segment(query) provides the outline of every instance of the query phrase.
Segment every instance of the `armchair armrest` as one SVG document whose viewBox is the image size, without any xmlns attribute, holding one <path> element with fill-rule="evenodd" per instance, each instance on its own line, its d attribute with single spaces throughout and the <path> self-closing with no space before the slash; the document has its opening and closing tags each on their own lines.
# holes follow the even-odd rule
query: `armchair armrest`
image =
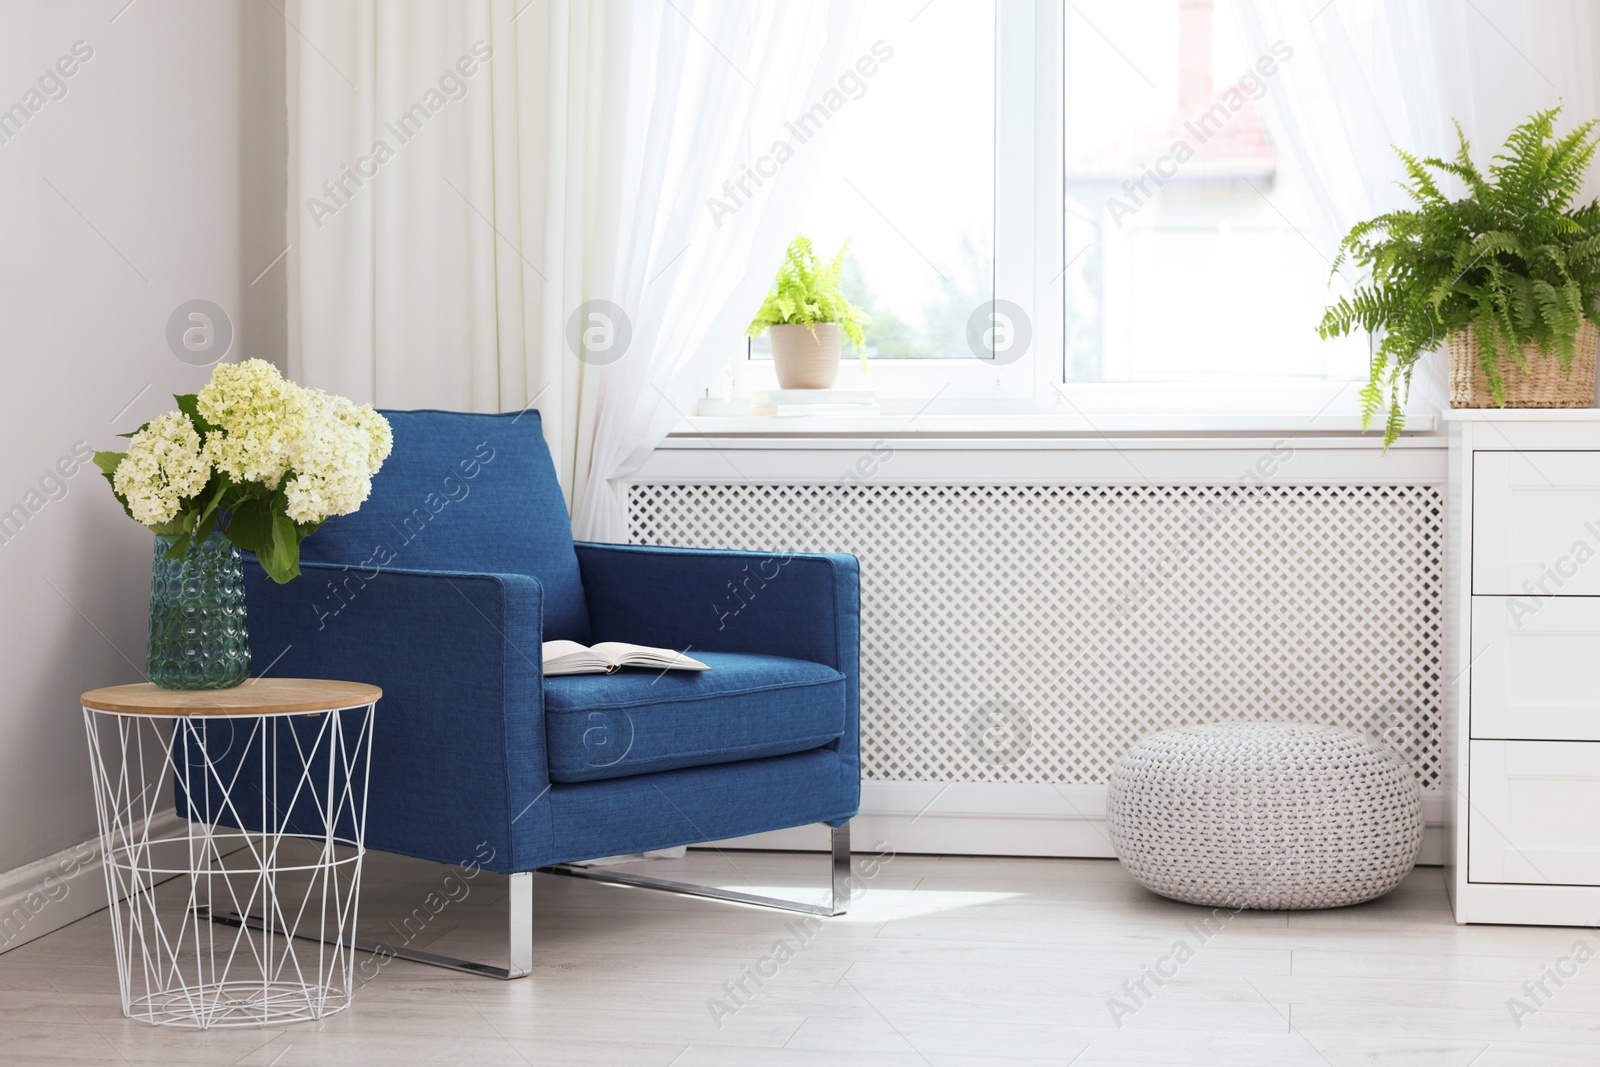
<svg viewBox="0 0 1600 1067">
<path fill-rule="evenodd" d="M 536 579 L 521 575 L 364 568 L 303 561 L 301 578 L 282 586 L 272 583 L 253 559 L 246 564 L 246 595 L 253 670 L 259 675 L 345 679 L 382 686 L 373 733 L 366 842 L 371 847 L 444 863 L 467 863 L 506 873 L 530 869 L 522 865 L 550 852 L 551 824 L 543 715 L 541 648 L 543 589 Z"/>
<path fill-rule="evenodd" d="M 617 640 L 671 648 L 771 654 L 824 663 L 853 678 L 859 674 L 859 565 L 854 555 L 741 552 L 578 542 L 576 546 L 595 641 Z"/>
</svg>

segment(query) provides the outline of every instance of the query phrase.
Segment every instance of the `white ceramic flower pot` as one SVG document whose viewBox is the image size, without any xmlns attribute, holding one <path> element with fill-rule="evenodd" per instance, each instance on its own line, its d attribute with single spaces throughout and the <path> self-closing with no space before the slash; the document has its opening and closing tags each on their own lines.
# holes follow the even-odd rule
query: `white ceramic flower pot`
<svg viewBox="0 0 1600 1067">
<path fill-rule="evenodd" d="M 841 327 L 834 322 L 809 327 L 805 325 L 775 325 L 770 328 L 771 342 L 776 372 L 780 387 L 786 389 L 829 389 L 836 381 L 842 356 L 843 334 Z"/>
</svg>

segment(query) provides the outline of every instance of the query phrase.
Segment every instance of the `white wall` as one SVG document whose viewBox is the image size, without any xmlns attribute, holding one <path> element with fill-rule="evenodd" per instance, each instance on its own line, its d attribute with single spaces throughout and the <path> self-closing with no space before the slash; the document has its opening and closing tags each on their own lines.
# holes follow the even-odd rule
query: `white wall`
<svg viewBox="0 0 1600 1067">
<path fill-rule="evenodd" d="M 232 354 L 282 358 L 282 264 L 250 284 L 283 248 L 282 18 L 263 0 L 103 0 L 68 4 L 0 0 L 0 110 L 20 101 L 76 44 L 93 55 L 45 101 L 0 148 L 0 514 L 19 504 L 31 513 L 0 548 L 0 873 L 89 839 L 95 826 L 77 694 L 91 687 L 140 680 L 143 665 L 151 535 L 125 517 L 92 465 L 57 483 L 46 476 L 80 441 L 98 450 L 119 447 L 116 435 L 172 407 L 170 393 L 195 391 L 210 371 L 177 359 L 165 341 L 167 318 L 180 303 L 201 297 L 222 306 L 236 327 Z"/>
</svg>

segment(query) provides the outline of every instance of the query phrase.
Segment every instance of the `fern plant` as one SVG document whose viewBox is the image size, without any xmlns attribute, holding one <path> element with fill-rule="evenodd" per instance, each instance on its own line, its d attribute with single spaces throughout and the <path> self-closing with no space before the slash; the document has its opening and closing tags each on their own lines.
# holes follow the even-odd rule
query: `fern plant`
<svg viewBox="0 0 1600 1067">
<path fill-rule="evenodd" d="M 1505 406 L 1503 363 L 1507 358 L 1526 371 L 1522 346 L 1533 343 L 1569 372 L 1578 332 L 1600 295 L 1600 202 L 1571 207 L 1598 145 L 1589 135 L 1598 121 L 1591 119 L 1559 139 L 1553 132 L 1559 107 L 1537 113 L 1514 129 L 1485 175 L 1471 160 L 1468 142 L 1457 123 L 1459 148 L 1453 159 L 1418 158 L 1396 147 L 1410 181 L 1402 184 L 1417 206 L 1360 222 L 1343 238 L 1333 270 L 1349 260 L 1371 272 L 1366 282 L 1328 308 L 1317 331 L 1326 339 L 1360 328 L 1381 335 L 1360 394 L 1364 429 L 1385 407 L 1384 448 L 1392 444 L 1403 428 L 1403 407 L 1417 359 L 1473 324 L 1474 354 L 1497 404 Z M 1441 189 L 1435 175 L 1453 175 L 1466 185 L 1468 195 L 1452 201 Z"/>
<path fill-rule="evenodd" d="M 789 246 L 774 283 L 747 331 L 747 336 L 754 337 L 774 325 L 806 325 L 815 334 L 815 325 L 836 323 L 858 351 L 865 367 L 864 335 L 861 326 L 870 321 L 870 316 L 850 303 L 843 294 L 841 281 L 849 247 L 848 240 L 828 265 L 821 265 L 809 238 L 797 233 Z"/>
</svg>

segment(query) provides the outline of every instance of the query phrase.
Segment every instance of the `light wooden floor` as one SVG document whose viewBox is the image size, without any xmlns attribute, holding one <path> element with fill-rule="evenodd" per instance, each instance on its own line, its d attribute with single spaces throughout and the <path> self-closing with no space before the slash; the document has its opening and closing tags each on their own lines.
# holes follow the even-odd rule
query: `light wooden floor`
<svg viewBox="0 0 1600 1067">
<path fill-rule="evenodd" d="M 0 957 L 0 1063 L 109 1063 L 301 1065 L 526 1065 L 603 1064 L 750 1067 L 851 1063 L 896 1067 L 994 1064 L 1173 1065 L 1512 1067 L 1600 1064 L 1600 962 L 1587 962 L 1518 1027 L 1506 1003 L 1532 981 L 1581 941 L 1600 950 L 1600 933 L 1585 929 L 1454 926 L 1438 869 L 1419 869 L 1390 897 L 1363 907 L 1316 913 L 1239 913 L 1203 942 L 1191 926 L 1209 913 L 1146 894 L 1113 862 L 900 856 L 882 868 L 850 915 L 829 921 L 719 1028 L 706 1004 L 783 938 L 797 943 L 788 915 L 550 877 L 536 876 L 537 941 L 534 974 L 509 984 L 392 960 L 362 989 L 352 1010 L 328 1020 L 273 1030 L 192 1032 L 155 1028 L 121 1018 L 104 912 Z M 820 856 L 696 852 L 680 863 L 655 863 L 650 874 L 684 873 L 729 885 L 820 885 Z M 363 928 L 418 904 L 446 871 L 371 856 Z M 504 881 L 483 874 L 466 899 L 441 911 L 425 936 L 463 945 L 482 935 Z M 1122 990 L 1180 943 L 1194 953 L 1139 1006 Z M 1115 994 L 1134 1012 L 1115 1019 L 1108 1000 Z"/>
</svg>

